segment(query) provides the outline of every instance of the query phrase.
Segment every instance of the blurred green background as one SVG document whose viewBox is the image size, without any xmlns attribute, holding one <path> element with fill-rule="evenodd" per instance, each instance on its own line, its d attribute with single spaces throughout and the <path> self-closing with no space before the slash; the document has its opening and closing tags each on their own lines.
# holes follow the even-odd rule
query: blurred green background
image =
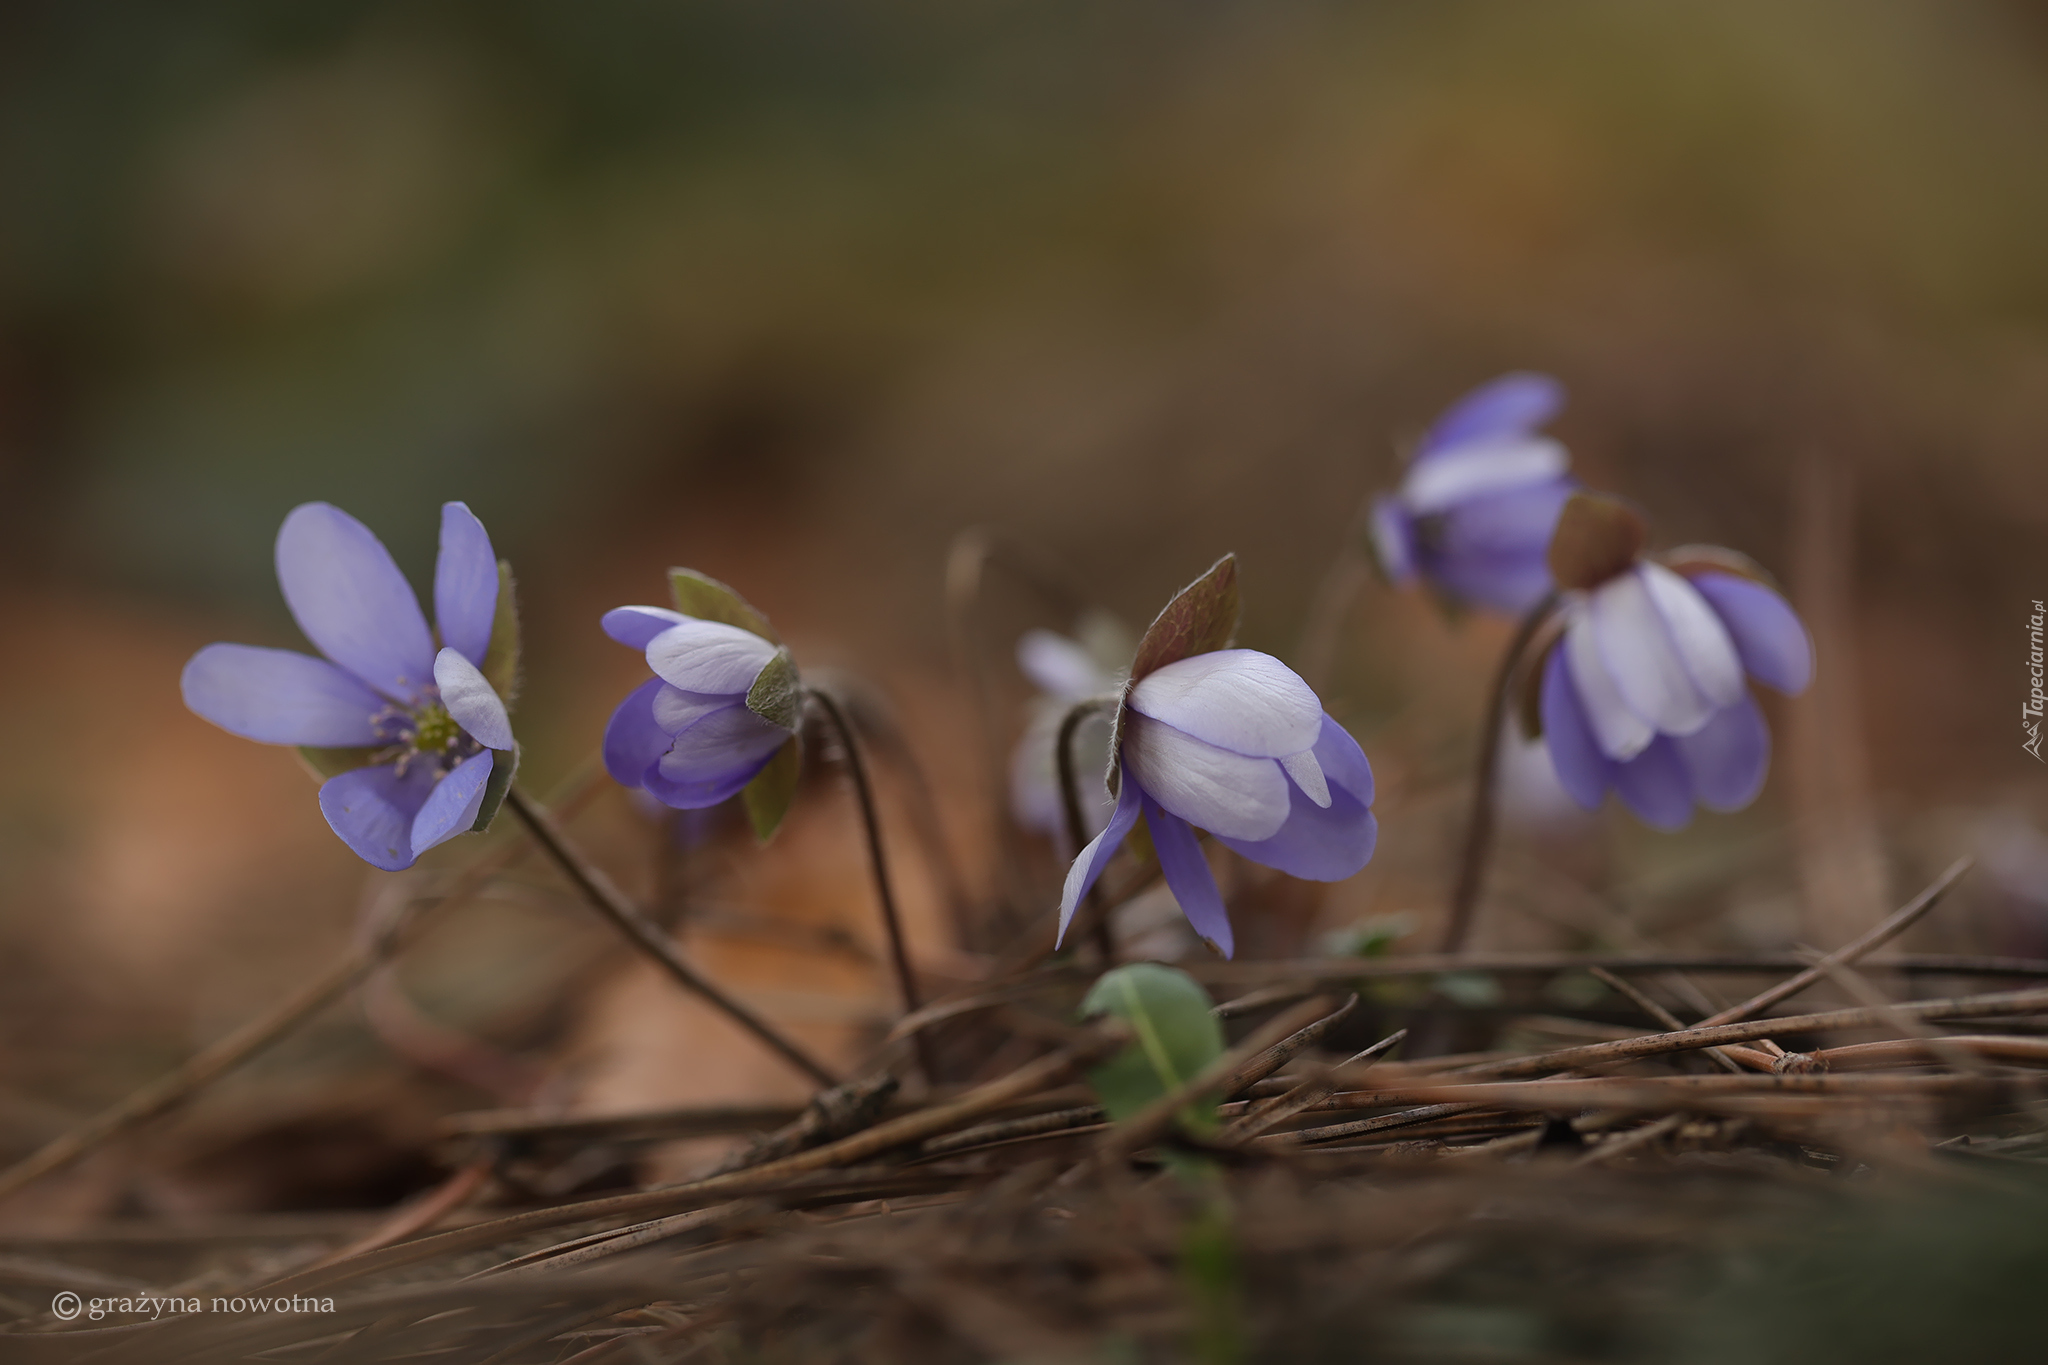
<svg viewBox="0 0 2048 1365">
<path fill-rule="evenodd" d="M 1584 476 L 1645 506 L 1662 541 L 1732 544 L 1784 574 L 1820 635 L 1823 691 L 1775 712 L 1783 757 L 1760 806 L 1666 840 L 1608 818 L 1602 854 L 1625 912 L 1692 897 L 1759 945 L 1787 942 L 1820 865 L 1877 861 L 1884 896 L 1973 847 L 1997 854 L 1946 946 L 2048 947 L 2041 771 L 2020 749 L 2027 612 L 2048 590 L 2048 16 L 2029 3 L 1006 3 L 739 3 L 735 0 L 69 5 L 21 0 L 0 10 L 0 743 L 0 934 L 18 1144 L 223 1028 L 342 940 L 362 885 L 285 755 L 232 741 L 182 713 L 176 670 L 207 639 L 297 644 L 270 575 L 270 540 L 292 504 L 327 498 L 367 521 L 423 583 L 440 500 L 466 499 L 519 567 L 528 614 L 527 771 L 550 781 L 586 757 L 636 664 L 597 635 L 596 611 L 658 596 L 661 567 L 687 562 L 739 584 L 813 657 L 866 671 L 897 695 L 944 790 L 977 790 L 963 701 L 948 672 L 939 581 L 949 539 L 966 524 L 997 524 L 1042 546 L 1134 623 L 1226 548 L 1243 558 L 1247 643 L 1288 653 L 1360 500 L 1397 476 L 1400 444 L 1462 390 L 1511 367 L 1555 372 L 1573 395 L 1559 428 Z M 1359 598 L 1329 697 L 1382 773 L 1383 854 L 1336 915 L 1436 906 L 1498 624 L 1453 622 L 1374 585 Z"/>
</svg>

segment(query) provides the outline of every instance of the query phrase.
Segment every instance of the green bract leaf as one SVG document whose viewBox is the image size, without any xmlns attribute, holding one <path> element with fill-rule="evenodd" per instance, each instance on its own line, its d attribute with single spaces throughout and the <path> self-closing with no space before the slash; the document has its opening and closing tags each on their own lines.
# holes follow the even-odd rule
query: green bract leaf
<svg viewBox="0 0 2048 1365">
<path fill-rule="evenodd" d="M 802 770 L 801 736 L 793 735 L 770 761 L 742 790 L 741 799 L 758 840 L 764 844 L 772 838 L 794 800 Z"/>
<path fill-rule="evenodd" d="M 515 705 L 521 682 L 521 634 L 514 576 L 508 560 L 498 562 L 499 588 L 489 644 L 480 670 L 509 710 Z"/>
<path fill-rule="evenodd" d="M 675 610 L 690 617 L 737 626 L 774 643 L 781 643 L 765 617 L 729 586 L 708 576 L 687 568 L 671 568 L 668 573 Z"/>
<path fill-rule="evenodd" d="M 1182 589 L 1157 616 L 1138 645 L 1131 673 L 1134 682 L 1162 666 L 1191 656 L 1227 648 L 1234 637 L 1241 613 L 1234 555 L 1225 555 L 1200 577 Z"/>
<path fill-rule="evenodd" d="M 794 731 L 798 728 L 803 702 L 802 688 L 792 656 L 787 648 L 781 648 L 762 668 L 747 693 L 746 704 L 750 711 L 783 729 Z"/>
<path fill-rule="evenodd" d="M 1136 963 L 1114 969 L 1100 978 L 1082 1002 L 1080 1013 L 1085 1018 L 1107 1013 L 1129 1021 L 1137 1038 L 1118 1055 L 1090 1072 L 1087 1079 L 1112 1121 L 1123 1121 L 1189 1080 L 1222 1055 L 1226 1042 L 1206 991 L 1187 973 L 1159 963 Z M 1216 1125 L 1216 1100 L 1210 1096 L 1188 1106 L 1181 1120 L 1196 1132 L 1211 1129 Z"/>
<path fill-rule="evenodd" d="M 515 778 L 522 751 L 516 746 L 508 751 L 495 751 L 493 769 L 484 789 L 477 816 L 471 827 L 471 832 L 480 833 L 486 832 L 498 813 Z"/>
<path fill-rule="evenodd" d="M 384 751 L 379 747 L 324 748 L 298 745 L 297 752 L 314 774 L 323 781 L 345 772 L 370 765 L 377 754 Z"/>
</svg>

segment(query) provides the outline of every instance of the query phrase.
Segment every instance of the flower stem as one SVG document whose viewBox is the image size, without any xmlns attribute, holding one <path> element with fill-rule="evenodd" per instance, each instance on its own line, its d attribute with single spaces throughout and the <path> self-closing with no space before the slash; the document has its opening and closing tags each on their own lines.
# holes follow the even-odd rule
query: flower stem
<svg viewBox="0 0 2048 1365">
<path fill-rule="evenodd" d="M 859 743 L 843 706 L 829 691 L 813 686 L 805 689 L 833 727 L 839 741 L 863 821 L 871 869 L 905 1013 L 916 1012 L 922 1004 L 909 958 L 883 844 L 876 803 Z M 927 1080 L 935 1083 L 938 1077 L 928 1040 L 922 1030 L 912 1034 L 912 1042 Z"/>
<path fill-rule="evenodd" d="M 549 815 L 515 785 L 508 791 L 506 803 L 591 906 L 679 984 L 704 999 L 820 1085 L 830 1087 L 840 1083 L 835 1075 L 763 1020 L 697 972 L 683 958 L 672 939 L 637 910 L 602 871 L 571 848 Z"/>
<path fill-rule="evenodd" d="M 1496 789 L 1505 709 L 1511 689 L 1519 673 L 1522 656 L 1557 604 L 1555 592 L 1548 594 L 1523 617 L 1508 644 L 1492 684 L 1484 717 L 1478 768 L 1448 920 L 1440 951 L 1447 954 L 1460 953 L 1470 933 L 1491 850 L 1496 811 Z"/>
<path fill-rule="evenodd" d="M 1084 822 L 1073 753 L 1073 742 L 1082 722 L 1115 702 L 1114 698 L 1095 697 L 1083 700 L 1070 708 L 1063 718 L 1057 734 L 1055 756 L 1065 825 L 1073 856 L 1077 858 L 1090 840 Z M 1114 945 L 1107 907 L 1103 904 L 1099 884 L 1090 888 L 1084 900 L 1084 910 L 1105 969 L 1114 965 Z"/>
</svg>

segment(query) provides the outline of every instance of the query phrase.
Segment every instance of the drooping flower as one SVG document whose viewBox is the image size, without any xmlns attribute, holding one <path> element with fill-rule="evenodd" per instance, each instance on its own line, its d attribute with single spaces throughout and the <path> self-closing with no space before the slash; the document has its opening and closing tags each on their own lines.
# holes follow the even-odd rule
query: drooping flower
<svg viewBox="0 0 2048 1365">
<path fill-rule="evenodd" d="M 1116 692 L 1133 649 L 1127 631 L 1103 613 L 1083 622 L 1082 640 L 1043 629 L 1032 629 L 1019 639 L 1016 650 L 1019 667 L 1040 691 L 1029 721 L 1014 750 L 1009 773 L 1012 814 L 1023 827 L 1059 842 L 1067 838 L 1063 796 L 1059 784 L 1057 741 L 1065 719 L 1075 704 Z M 1077 769 L 1095 772 L 1107 766 L 1111 723 L 1107 713 L 1095 710 L 1079 721 L 1072 741 Z M 1104 827 L 1114 806 L 1099 786 L 1090 782 L 1082 795 L 1081 810 L 1086 835 L 1091 837 Z"/>
<path fill-rule="evenodd" d="M 517 631 L 508 571 L 495 557 L 486 530 L 464 503 L 443 504 L 434 593 L 439 648 L 413 591 L 380 541 L 358 520 L 326 503 L 301 504 L 287 515 L 275 544 L 280 590 L 299 628 L 325 659 L 292 651 L 231 644 L 210 644 L 189 660 L 180 681 L 189 709 L 231 733 L 266 743 L 294 745 L 328 778 L 319 790 L 319 806 L 336 834 L 365 861 L 389 871 L 407 868 L 426 849 L 489 822 L 511 779 L 517 751 L 505 699 L 517 671 Z"/>
<path fill-rule="evenodd" d="M 1107 826 L 1076 858 L 1067 875 L 1061 906 L 1060 933 L 1142 815 L 1168 886 L 1195 930 L 1227 957 L 1235 942 L 1226 909 L 1198 839 L 1199 830 L 1248 859 L 1305 879 L 1335 881 L 1352 876 L 1370 860 L 1377 836 L 1371 768 L 1356 741 L 1324 711 L 1311 688 L 1281 661 L 1260 652 L 1229 648 L 1238 613 L 1234 558 L 1226 557 L 1172 601 L 1144 636 L 1116 713 L 1112 757 L 1117 801 Z"/>
<path fill-rule="evenodd" d="M 672 570 L 669 578 L 678 609 L 644 606 L 620 607 L 602 617 L 602 629 L 617 642 L 642 651 L 654 676 L 631 692 L 613 713 L 604 736 L 603 758 L 613 779 L 676 809 L 702 809 L 746 791 L 757 833 L 765 838 L 780 820 L 794 787 L 799 761 L 797 737 L 803 693 L 789 651 L 780 646 L 764 618 L 724 585 L 688 570 Z"/>
<path fill-rule="evenodd" d="M 1579 494 L 1567 504 L 1549 556 L 1563 595 L 1553 637 L 1539 648 L 1528 676 L 1536 685 L 1536 713 L 1560 783 L 1582 807 L 1597 810 L 1609 788 L 1646 824 L 1669 831 L 1689 823 L 1695 804 L 1719 811 L 1739 809 L 1756 798 L 1768 769 L 1771 738 L 1744 675 L 1785 694 L 1798 694 L 1811 682 L 1812 644 L 1796 613 L 1744 557 L 1717 547 L 1686 547 L 1655 558 L 1642 554 L 1646 534 L 1640 518 L 1615 500 Z"/>
<path fill-rule="evenodd" d="M 1451 407 L 1426 434 L 1398 490 L 1375 499 L 1370 521 L 1373 547 L 1383 573 L 1396 585 L 1419 578 L 1455 602 L 1515 615 L 1528 611 L 1552 589 L 1545 553 L 1560 510 L 1577 485 L 1568 473 L 1569 455 L 1558 442 L 1534 433 L 1563 407 L 1563 390 L 1554 378 L 1514 372 L 1473 391 Z"/>
</svg>

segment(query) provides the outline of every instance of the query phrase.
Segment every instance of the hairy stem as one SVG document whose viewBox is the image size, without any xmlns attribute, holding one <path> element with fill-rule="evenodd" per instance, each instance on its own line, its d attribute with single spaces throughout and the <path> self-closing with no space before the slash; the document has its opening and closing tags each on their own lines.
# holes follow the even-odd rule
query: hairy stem
<svg viewBox="0 0 2048 1365">
<path fill-rule="evenodd" d="M 1086 699 L 1073 705 L 1063 718 L 1056 737 L 1055 758 L 1065 826 L 1073 857 L 1078 858 L 1090 839 L 1084 820 L 1073 752 L 1073 742 L 1083 720 L 1115 704 L 1115 698 L 1098 697 Z M 1087 919 L 1105 970 L 1114 965 L 1115 955 L 1108 910 L 1103 901 L 1098 883 L 1090 888 L 1084 900 L 1083 913 Z"/>
<path fill-rule="evenodd" d="M 870 866 L 905 1013 L 914 1013 L 922 1003 L 909 957 L 882 839 L 878 810 L 859 742 L 843 706 L 830 692 L 813 686 L 806 693 L 828 719 L 838 738 L 864 826 Z M 911 1037 L 927 1081 L 936 1083 L 938 1077 L 928 1040 L 921 1029 Z"/>
<path fill-rule="evenodd" d="M 506 804 L 594 909 L 679 984 L 719 1010 L 792 1065 L 819 1084 L 828 1087 L 838 1084 L 837 1076 L 686 963 L 672 939 L 629 902 L 604 872 L 572 849 L 548 814 L 515 785 L 507 793 Z"/>
<path fill-rule="evenodd" d="M 1510 640 L 1492 684 L 1484 716 L 1479 761 L 1448 921 L 1440 950 L 1448 955 L 1461 952 L 1470 933 L 1491 851 L 1496 811 L 1496 788 L 1506 704 L 1528 646 L 1556 607 L 1557 597 L 1553 591 L 1524 616 Z"/>
</svg>

